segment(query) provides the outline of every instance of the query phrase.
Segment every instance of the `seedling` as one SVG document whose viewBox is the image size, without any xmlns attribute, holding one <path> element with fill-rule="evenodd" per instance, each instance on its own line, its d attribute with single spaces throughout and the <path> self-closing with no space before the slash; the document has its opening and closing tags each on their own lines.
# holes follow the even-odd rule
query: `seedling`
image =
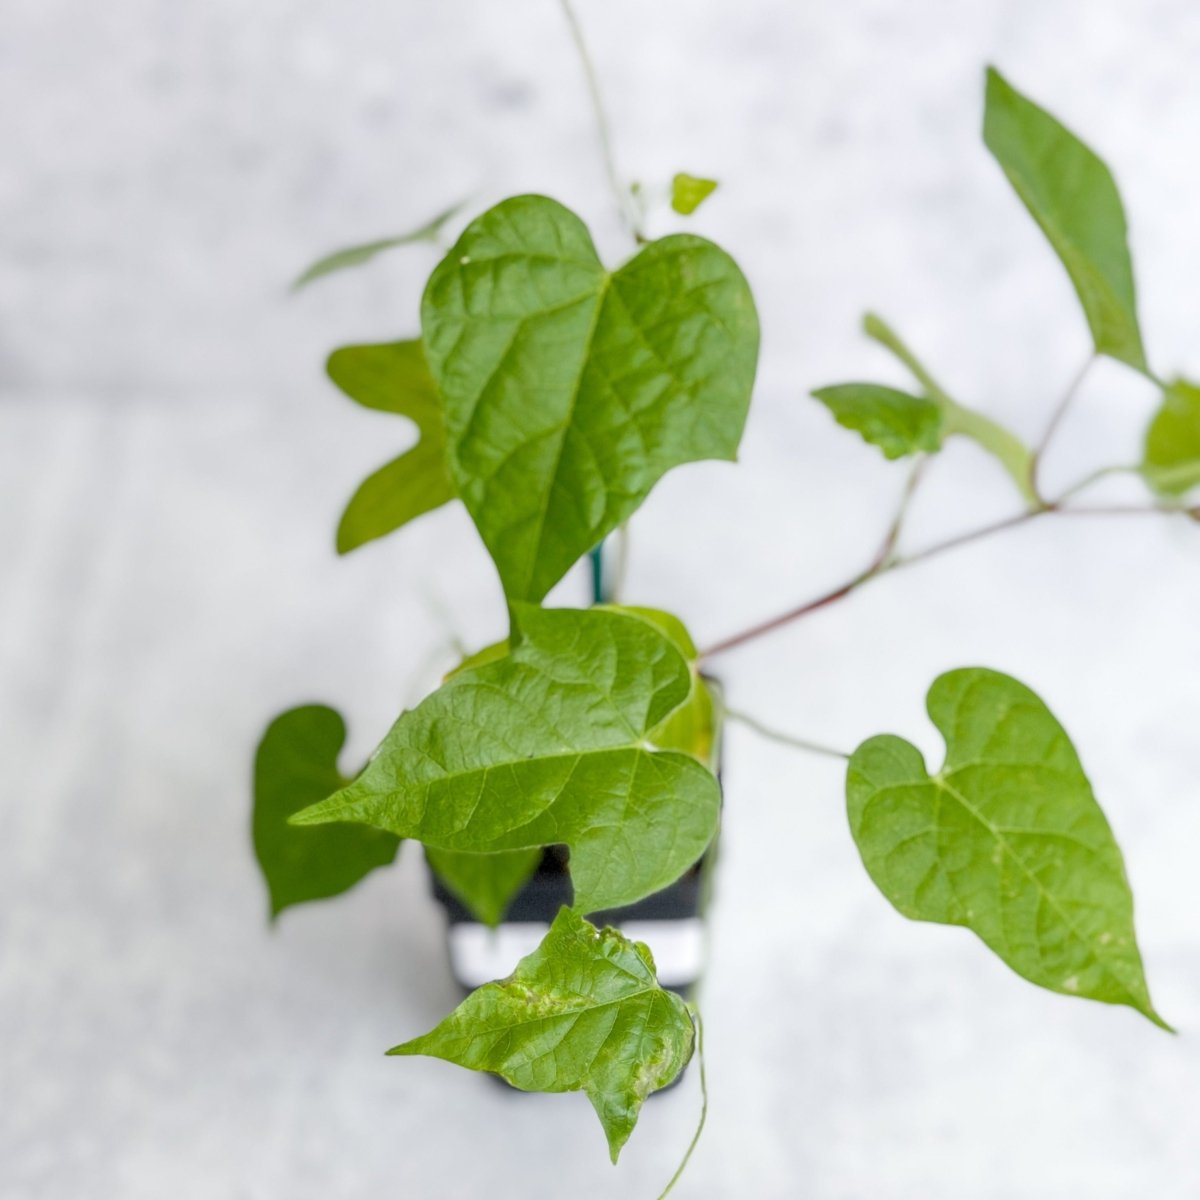
<svg viewBox="0 0 1200 1200">
<path fill-rule="evenodd" d="M 887 456 L 914 464 L 899 510 L 866 567 L 842 585 L 698 651 L 678 616 L 608 602 L 586 609 L 544 608 L 544 597 L 575 563 L 624 530 L 662 475 L 691 461 L 735 458 L 748 412 L 760 347 L 752 289 L 724 249 L 688 232 L 649 241 L 640 224 L 646 191 L 621 184 L 597 98 L 606 163 L 636 251 L 616 268 L 602 264 L 584 221 L 549 197 L 517 195 L 472 218 L 432 274 L 423 294 L 420 335 L 404 342 L 339 349 L 329 358 L 329 376 L 355 402 L 408 417 L 420 432 L 417 446 L 371 476 L 350 501 L 337 533 L 341 553 L 391 533 L 444 503 L 462 503 L 477 527 L 508 597 L 509 638 L 469 656 L 428 698 L 400 716 L 362 771 L 342 776 L 337 761 L 346 734 L 340 716 L 325 707 L 294 708 L 271 723 L 257 755 L 254 837 L 273 912 L 341 892 L 395 857 L 402 838 L 421 843 L 442 879 L 483 921 L 495 924 L 550 845 L 569 847 L 574 900 L 509 977 L 477 989 L 434 1030 L 401 1043 L 391 1053 L 430 1055 L 499 1075 L 524 1091 L 584 1091 L 593 1104 L 615 1162 L 648 1095 L 675 1080 L 697 1048 L 698 1012 L 658 983 L 651 948 L 588 922 L 588 914 L 630 904 L 671 884 L 703 857 L 717 833 L 721 799 L 711 753 L 722 706 L 700 669 L 740 647 L 842 599 L 876 579 L 1002 530 L 1061 515 L 1133 511 L 1195 521 L 1187 494 L 1200 483 L 1200 389 L 1182 380 L 1163 384 L 1150 368 L 1138 320 L 1123 206 L 1108 167 L 1055 119 L 990 69 L 986 83 L 984 142 L 1067 270 L 1091 333 L 1092 351 L 1036 446 L 1028 446 L 997 420 L 953 399 L 882 318 L 867 316 L 864 330 L 909 369 L 911 390 L 853 381 L 813 392 L 838 421 Z M 1070 740 L 1054 714 L 1026 685 L 995 671 L 972 666 L 941 675 L 928 690 L 928 715 L 946 740 L 945 762 L 932 771 L 914 745 L 892 735 L 871 737 L 845 758 L 849 830 L 878 889 L 906 917 L 968 928 L 1019 975 L 1054 992 L 1131 1007 L 1164 1029 L 1145 980 L 1122 855 Z M 1043 490 L 1038 464 L 1097 356 L 1124 363 L 1162 393 L 1139 466 L 1102 466 L 1056 495 Z M 938 455 L 953 438 L 971 439 L 1010 476 L 1015 506 L 1011 517 L 909 553 L 900 548 L 908 502 Z M 1151 499 L 1130 508 L 1088 506 L 1079 499 L 1101 477 L 1123 470 L 1141 474 Z M 675 212 L 692 213 L 717 185 L 680 172 L 670 191 Z M 366 259 L 404 236 L 325 258 L 305 279 Z M 416 235 L 435 237 L 452 209 Z M 838 753 L 795 737 L 801 749 Z"/>
</svg>

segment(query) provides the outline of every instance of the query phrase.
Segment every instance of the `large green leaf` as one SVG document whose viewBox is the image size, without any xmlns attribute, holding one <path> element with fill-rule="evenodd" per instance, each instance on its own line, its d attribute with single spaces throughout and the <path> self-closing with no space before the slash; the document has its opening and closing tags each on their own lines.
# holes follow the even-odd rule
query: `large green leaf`
<svg viewBox="0 0 1200 1200">
<path fill-rule="evenodd" d="M 373 869 L 393 862 L 400 840 L 392 834 L 349 824 L 336 824 L 315 828 L 298 828 L 287 823 L 291 815 L 327 797 L 350 782 L 338 771 L 337 760 L 345 740 L 345 726 L 340 714 L 326 706 L 312 705 L 285 711 L 270 724 L 259 745 L 255 761 L 252 833 L 256 855 L 268 887 L 272 919 L 290 905 L 336 895 L 349 889 Z"/>
<path fill-rule="evenodd" d="M 1134 932 L 1132 899 L 1119 848 L 1065 731 L 1038 697 L 1014 678 L 979 668 L 953 671 L 938 678 L 928 692 L 928 715 L 946 740 L 947 755 L 940 773 L 931 776 L 918 749 L 896 735 L 871 738 L 854 752 L 847 773 L 847 798 L 851 828 L 869 874 L 890 902 L 907 918 L 969 927 L 1019 975 L 1052 991 L 1130 1006 L 1163 1025 L 1152 1005 Z"/>
<path fill-rule="evenodd" d="M 1105 354 L 1149 375 L 1136 309 L 1136 294 L 1123 205 L 1110 170 L 1099 157 L 1052 116 L 1011 86 L 993 67 L 987 71 L 984 129 L 984 141 L 1017 193 L 1050 242 L 1065 267 L 1083 307 L 1097 353 Z"/>
<path fill-rule="evenodd" d="M 455 498 L 455 489 L 447 471 L 445 431 L 440 402 L 418 339 L 393 343 L 349 346 L 333 351 L 326 366 L 330 378 L 346 395 L 365 407 L 403 415 L 418 425 L 419 439 L 415 446 L 371 475 L 358 489 L 342 515 L 337 534 L 337 552 L 344 553 L 391 532 L 419 516 Z"/>
<path fill-rule="evenodd" d="M 535 848 L 488 854 L 467 853 L 430 847 L 426 849 L 427 860 L 440 879 L 482 924 L 495 927 L 502 921 L 513 899 L 536 871 L 542 857 L 542 848 Z"/>
<path fill-rule="evenodd" d="M 693 1023 L 682 999 L 658 985 L 653 958 L 645 944 L 630 941 L 614 928 L 598 929 L 564 907 L 539 948 L 522 960 L 508 979 L 480 987 L 431 1032 L 391 1049 L 390 1055 L 431 1055 L 472 1069 L 497 1073 L 520 1090 L 548 1092 L 585 1091 L 603 1125 L 613 1163 L 635 1127 L 645 1097 L 672 1082 L 691 1059 L 694 1037 Z"/>
<path fill-rule="evenodd" d="M 478 853 L 525 849 L 560 843 L 569 845 L 577 909 L 584 913 L 629 904 L 673 882 L 700 857 L 716 830 L 720 792 L 714 776 L 689 755 L 655 748 L 650 732 L 690 695 L 692 676 L 688 662 L 673 641 L 640 616 L 611 611 L 544 610 L 518 603 L 513 610 L 519 637 L 510 655 L 455 674 L 415 709 L 401 715 L 359 778 L 331 798 L 292 818 L 298 825 L 349 820 L 373 825 L 437 848 Z"/>
<path fill-rule="evenodd" d="M 388 250 L 416 243 L 433 241 L 440 230 L 463 206 L 459 203 L 445 210 L 418 228 L 403 234 L 346 247 L 322 257 L 306 269 L 293 283 L 293 290 L 298 290 L 316 280 L 332 273 L 365 264 Z"/>
<path fill-rule="evenodd" d="M 422 308 L 425 349 L 444 404 L 451 475 L 497 566 L 508 597 L 537 602 L 581 556 L 633 513 L 667 469 L 693 460 L 734 458 L 746 416 L 757 360 L 758 322 L 748 284 L 732 260 L 719 247 L 691 235 L 674 235 L 648 245 L 615 273 L 603 268 L 584 224 L 566 208 L 542 196 L 510 198 L 473 221 L 428 282 Z"/>
<path fill-rule="evenodd" d="M 1032 482 L 1033 459 L 1030 450 L 1014 434 L 994 420 L 961 404 L 948 394 L 894 330 L 878 314 L 868 313 L 863 318 L 863 332 L 895 355 L 907 368 L 922 387 L 927 398 L 937 404 L 941 411 L 941 437 L 962 436 L 974 442 L 997 460 L 1006 471 L 1028 504 L 1035 507 L 1040 502 Z"/>
<path fill-rule="evenodd" d="M 865 441 L 879 448 L 889 460 L 919 453 L 937 451 L 941 446 L 943 419 L 943 409 L 932 399 L 914 395 L 889 387 L 867 383 L 850 383 L 820 388 L 812 392 L 813 397 L 826 406 L 839 424 L 860 434 Z"/>
<path fill-rule="evenodd" d="M 1200 486 L 1200 387 L 1180 379 L 1173 382 L 1164 389 L 1163 400 L 1148 429 L 1142 471 L 1149 485 L 1164 496 L 1179 497 Z"/>
<path fill-rule="evenodd" d="M 670 638 L 688 660 L 692 675 L 691 690 L 686 700 L 675 709 L 646 736 L 658 749 L 682 751 L 715 772 L 716 766 L 716 708 L 710 684 L 699 674 L 697 649 L 682 622 L 670 614 L 654 609 L 603 605 L 602 611 L 624 612 L 648 621 Z M 427 849 L 430 864 L 450 890 L 485 924 L 495 926 L 500 922 L 513 898 L 534 872 L 542 855 L 540 849 L 481 854 Z M 509 644 L 507 639 L 487 646 L 464 660 L 451 675 L 508 656 Z"/>
</svg>

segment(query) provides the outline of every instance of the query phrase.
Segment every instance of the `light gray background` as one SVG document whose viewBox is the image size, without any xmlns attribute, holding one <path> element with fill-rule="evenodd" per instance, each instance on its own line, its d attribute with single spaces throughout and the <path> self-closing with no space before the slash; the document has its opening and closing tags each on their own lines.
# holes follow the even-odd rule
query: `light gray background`
<svg viewBox="0 0 1200 1200">
<path fill-rule="evenodd" d="M 597 158 L 580 73 L 552 0 L 378 3 L 7 0 L 0 18 L 0 751 L 6 778 L 0 841 L 0 1194 L 7 1200 L 363 1200 L 368 1197 L 656 1196 L 692 1132 L 697 1078 L 651 1104 L 615 1173 L 583 1097 L 517 1097 L 441 1063 L 382 1059 L 382 1049 L 431 1025 L 455 1001 L 417 854 L 336 902 L 288 913 L 272 937 L 247 839 L 249 759 L 266 718 L 302 699 L 335 703 L 352 726 L 351 762 L 437 675 L 451 631 L 480 644 L 502 626 L 496 581 L 462 511 L 451 507 L 342 562 L 330 551 L 337 512 L 355 484 L 410 436 L 403 423 L 354 409 L 321 380 L 322 355 L 338 342 L 409 335 L 432 251 L 407 251 L 288 300 L 284 285 L 317 252 L 408 227 L 468 192 L 478 208 L 514 190 L 548 191 L 582 212 L 610 257 L 625 253 Z M 1197 794 L 1200 530 L 1136 519 L 1047 523 L 874 585 L 854 600 L 717 663 L 734 703 L 788 729 L 843 745 L 893 729 L 940 753 L 923 715 L 924 689 L 941 669 L 970 662 L 999 666 L 1034 684 L 1069 726 L 1125 849 L 1158 1007 L 1184 1031 L 1173 1040 L 1130 1012 L 1058 998 L 1022 984 L 965 932 L 903 922 L 870 886 L 845 830 L 839 769 L 734 731 L 729 738 L 727 833 L 707 1004 L 712 1120 L 679 1197 L 845 1200 L 1189 1200 L 1200 1193 L 1200 798 Z M 867 305 L 891 316 L 955 391 L 1034 437 L 1087 347 L 1066 279 L 978 142 L 982 64 L 993 59 L 1100 148 L 1117 170 L 1129 208 L 1150 353 L 1161 371 L 1198 371 L 1200 7 L 1191 0 L 844 0 L 840 3 L 581 0 L 627 173 L 657 187 L 682 168 L 724 181 L 693 226 L 730 247 L 756 286 L 765 327 L 761 381 L 740 464 L 689 467 L 663 483 L 635 524 L 630 598 L 681 610 L 703 643 L 836 583 L 860 566 L 882 531 L 902 478 L 803 396 L 808 386 L 853 377 L 903 378 L 856 330 Z M 1133 453 L 1155 397 L 1131 371 L 1100 367 L 1047 468 L 1052 483 Z M 940 461 L 914 515 L 913 545 L 1011 509 L 1006 480 L 968 445 Z M 578 576 L 557 597 L 581 599 Z"/>
</svg>

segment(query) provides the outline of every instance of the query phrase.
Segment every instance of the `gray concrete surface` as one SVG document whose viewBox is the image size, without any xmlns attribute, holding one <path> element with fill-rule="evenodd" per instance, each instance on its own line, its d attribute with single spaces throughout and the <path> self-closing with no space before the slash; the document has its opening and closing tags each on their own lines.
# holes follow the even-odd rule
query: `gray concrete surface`
<svg viewBox="0 0 1200 1200">
<path fill-rule="evenodd" d="M 415 249 L 287 300 L 284 285 L 313 255 L 344 242 L 399 230 L 468 192 L 479 207 L 513 190 L 546 190 L 587 216 L 607 254 L 621 255 L 576 64 L 552 0 L 375 4 L 8 0 L 0 18 L 0 752 L 7 779 L 0 839 L 0 1196 L 7 1200 L 360 1200 L 371 1197 L 655 1196 L 688 1140 L 697 1114 L 696 1078 L 652 1104 L 615 1172 L 583 1097 L 517 1097 L 439 1062 L 384 1060 L 382 1049 L 431 1025 L 455 1000 L 416 855 L 336 902 L 288 913 L 272 935 L 247 839 L 248 765 L 261 725 L 283 706 L 313 698 L 341 707 L 360 755 L 435 676 L 449 631 L 480 643 L 501 626 L 497 587 L 468 521 L 452 508 L 339 563 L 330 550 L 337 511 L 355 483 L 408 437 L 401 423 L 347 406 L 320 379 L 322 355 L 338 342 L 409 334 L 431 253 Z M 1016 979 L 965 932 L 904 923 L 871 888 L 845 831 L 838 769 L 734 730 L 729 744 L 727 832 L 707 1001 L 710 1127 L 678 1196 L 767 1200 L 1191 1200 L 1200 1194 L 1200 815 L 1196 725 L 1200 532 L 1133 519 L 1047 523 L 912 571 L 718 664 L 735 704 L 796 732 L 844 745 L 892 729 L 938 752 L 921 707 L 927 683 L 945 667 L 984 662 L 1039 688 L 1070 729 L 1125 849 L 1158 1007 L 1183 1031 L 1173 1040 L 1130 1013 L 1042 994 Z M 658 186 L 682 168 L 724 181 L 695 224 L 736 253 L 759 293 L 765 331 L 761 382 L 740 466 L 696 465 L 665 481 L 635 525 L 630 597 L 681 610 L 703 643 L 838 581 L 859 566 L 881 532 L 902 479 L 802 397 L 809 386 L 855 376 L 901 378 L 855 331 L 865 306 L 890 314 L 954 389 L 1034 437 L 1087 347 L 1067 282 L 978 142 L 982 64 L 992 59 L 1089 137 L 1117 169 L 1130 210 L 1150 353 L 1162 371 L 1198 372 L 1200 8 L 1189 0 L 786 3 L 578 0 L 614 110 L 617 149 L 628 173 Z M 1103 366 L 1047 467 L 1053 481 L 1132 453 L 1154 397 L 1132 373 Z M 1006 482 L 969 447 L 952 448 L 914 511 L 914 544 L 1008 510 Z"/>
</svg>

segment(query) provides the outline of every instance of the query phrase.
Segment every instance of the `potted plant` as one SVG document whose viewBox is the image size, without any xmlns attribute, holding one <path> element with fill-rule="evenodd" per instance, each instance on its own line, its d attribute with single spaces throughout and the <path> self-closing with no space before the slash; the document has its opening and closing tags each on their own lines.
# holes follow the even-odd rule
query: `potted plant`
<svg viewBox="0 0 1200 1200">
<path fill-rule="evenodd" d="M 342 516 L 337 545 L 344 553 L 450 501 L 465 505 L 498 572 L 508 604 L 509 638 L 466 657 L 422 703 L 402 713 L 362 771 L 344 775 L 337 760 L 346 734 L 339 714 L 320 705 L 289 710 L 268 727 L 256 760 L 254 838 L 275 915 L 290 905 L 337 894 L 395 857 L 402 838 L 422 843 L 455 924 L 499 924 L 505 913 L 542 918 L 539 944 L 458 973 L 474 990 L 435 1029 L 395 1046 L 393 1055 L 427 1054 L 498 1075 L 523 1091 L 585 1091 L 600 1118 L 614 1163 L 647 1096 L 675 1081 L 699 1045 L 699 1015 L 682 978 L 661 978 L 650 946 L 618 926 L 673 887 L 691 917 L 710 877 L 721 806 L 716 757 L 721 721 L 734 718 L 776 737 L 758 718 L 728 711 L 706 672 L 735 649 L 843 599 L 878 578 L 996 533 L 1046 519 L 1125 512 L 1196 521 L 1189 493 L 1200 484 L 1200 387 L 1160 380 L 1148 363 L 1139 325 L 1123 207 L 1110 171 L 1086 145 L 992 69 L 986 75 L 984 142 L 1070 275 L 1094 345 L 1036 445 L 1026 445 L 999 421 L 952 398 L 888 324 L 869 314 L 863 328 L 909 370 L 911 389 L 854 381 L 813 392 L 835 419 L 891 459 L 912 460 L 906 489 L 877 549 L 846 583 L 699 650 L 677 615 L 616 603 L 606 588 L 603 553 L 666 471 L 699 459 L 734 459 L 748 411 L 760 344 L 753 292 L 732 258 L 715 244 L 685 232 L 650 241 L 642 231 L 644 193 L 624 187 L 613 163 L 594 77 L 584 55 L 616 200 L 629 226 L 635 253 L 613 270 L 601 264 L 583 220 L 546 196 L 515 196 L 471 218 L 432 274 L 423 295 L 420 336 L 387 345 L 348 347 L 331 355 L 328 374 L 356 402 L 409 417 L 420 433 L 415 447 L 365 481 Z M 895 908 L 912 919 L 967 927 L 1020 976 L 1059 993 L 1126 1006 L 1168 1029 L 1152 1003 L 1136 942 L 1132 895 L 1119 848 L 1068 735 L 1050 708 L 1026 685 L 996 670 L 968 666 L 935 679 L 926 698 L 929 716 L 946 741 L 945 762 L 934 770 L 907 740 L 873 736 L 849 754 L 787 736 L 801 749 L 845 757 L 848 825 L 869 875 Z M 1041 457 L 1099 355 L 1126 364 L 1162 395 L 1136 465 L 1101 465 L 1064 490 L 1048 494 L 1039 476 Z M 947 441 L 967 438 L 996 460 L 1014 485 L 1012 515 L 936 544 L 905 548 L 907 505 Z M 596 602 L 585 608 L 546 608 L 545 596 L 578 560 L 593 554 Z M 1149 499 L 1133 506 L 1089 503 L 1088 489 L 1118 471 L 1141 476 Z M 671 189 L 674 212 L 688 216 L 716 184 L 680 174 Z M 356 248 L 316 264 L 306 279 L 371 256 L 407 237 Z M 413 237 L 435 236 L 455 214 L 446 212 Z"/>
</svg>

